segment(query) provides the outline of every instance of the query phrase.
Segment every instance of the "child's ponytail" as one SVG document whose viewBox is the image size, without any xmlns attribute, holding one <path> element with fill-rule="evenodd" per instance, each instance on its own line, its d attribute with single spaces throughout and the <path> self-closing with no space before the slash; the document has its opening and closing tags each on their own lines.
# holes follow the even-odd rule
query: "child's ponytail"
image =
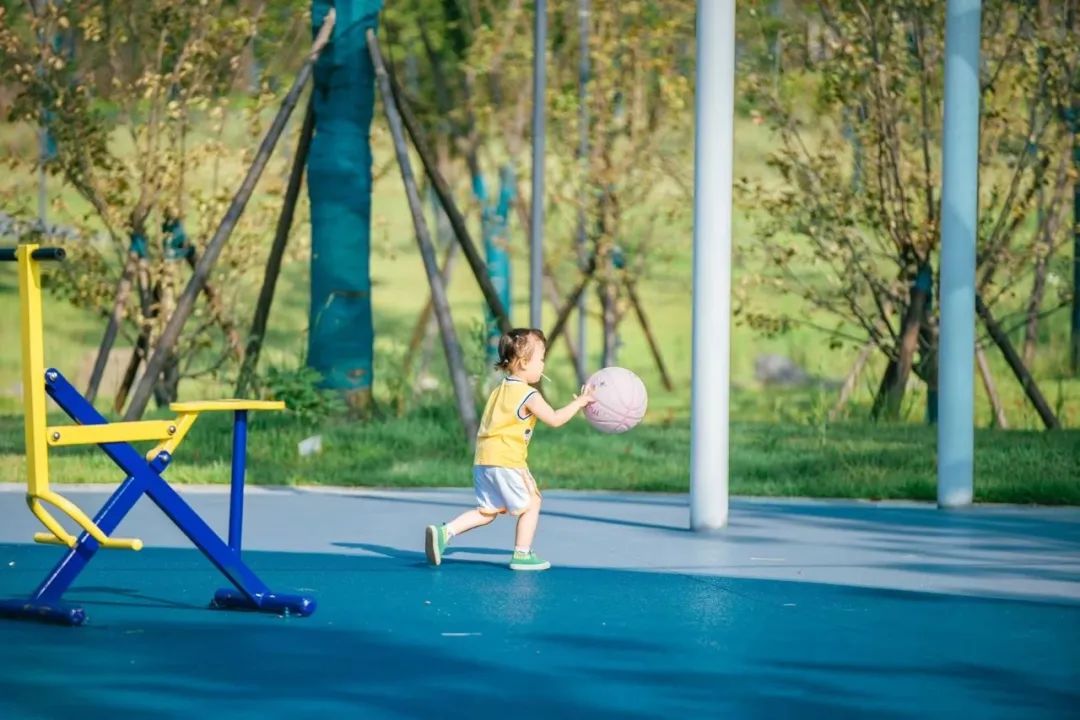
<svg viewBox="0 0 1080 720">
<path fill-rule="evenodd" d="M 541 330 L 533 328 L 517 328 L 501 336 L 498 347 L 498 360 L 495 364 L 495 368 L 504 372 L 509 372 L 511 367 L 519 360 L 528 360 L 531 356 L 534 349 L 533 342 L 535 341 L 546 347 L 546 338 Z"/>
</svg>

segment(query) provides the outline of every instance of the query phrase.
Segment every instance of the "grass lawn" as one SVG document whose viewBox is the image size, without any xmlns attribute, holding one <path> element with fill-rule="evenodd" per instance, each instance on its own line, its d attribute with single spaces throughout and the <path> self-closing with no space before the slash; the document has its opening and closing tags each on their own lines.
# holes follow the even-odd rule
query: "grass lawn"
<svg viewBox="0 0 1080 720">
<path fill-rule="evenodd" d="M 920 426 L 847 423 L 829 426 L 770 422 L 734 422 L 731 437 L 731 493 L 776 496 L 936 499 L 935 429 Z M 375 422 L 330 421 L 316 429 L 288 416 L 258 415 L 249 438 L 250 482 L 273 485 L 319 485 L 383 487 L 466 486 L 470 484 L 469 460 L 452 406 L 435 405 L 418 409 L 406 416 Z M 646 424 L 622 436 L 603 436 L 578 418 L 562 430 L 538 429 L 529 461 L 543 488 L 681 492 L 689 490 L 689 423 L 684 416 L 669 422 Z M 1053 432 L 982 430 L 976 434 L 976 501 L 1080 505 L 1080 432 Z M 183 483 L 228 483 L 230 437 L 228 417 L 204 415 L 179 450 L 167 477 Z M 95 449 L 66 449 L 51 453 L 51 476 L 58 481 L 78 483 L 119 480 L 109 460 Z M 25 480 L 20 416 L 0 416 L 0 478 L 7 481 Z M 300 458 L 297 442 L 316 432 L 324 438 L 322 454 Z"/>
</svg>

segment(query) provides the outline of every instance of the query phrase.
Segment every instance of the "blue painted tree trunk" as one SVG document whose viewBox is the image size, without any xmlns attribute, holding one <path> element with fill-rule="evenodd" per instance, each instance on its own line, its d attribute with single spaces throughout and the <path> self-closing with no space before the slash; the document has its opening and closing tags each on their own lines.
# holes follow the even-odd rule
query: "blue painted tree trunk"
<svg viewBox="0 0 1080 720">
<path fill-rule="evenodd" d="M 482 173 L 473 175 L 473 192 L 482 209 L 482 233 L 488 274 L 506 312 L 511 315 L 511 266 L 508 248 L 509 239 L 508 224 L 509 213 L 514 199 L 515 179 L 513 169 L 508 165 L 501 168 L 499 196 L 494 203 L 489 200 L 486 186 Z M 498 345 L 501 334 L 497 321 L 485 304 L 485 312 L 487 331 L 487 357 L 493 364 L 498 358 Z"/>
<path fill-rule="evenodd" d="M 365 29 L 376 27 L 382 0 L 314 0 L 312 7 L 313 32 L 318 30 L 331 6 L 337 10 L 331 42 L 314 67 L 313 101 L 316 127 L 308 159 L 308 188 L 311 207 L 312 246 L 307 364 L 322 374 L 324 387 L 344 390 L 357 405 L 366 403 L 373 381 L 373 323 L 370 274 L 371 163 L 370 130 L 374 105 L 374 72 L 365 41 Z"/>
</svg>

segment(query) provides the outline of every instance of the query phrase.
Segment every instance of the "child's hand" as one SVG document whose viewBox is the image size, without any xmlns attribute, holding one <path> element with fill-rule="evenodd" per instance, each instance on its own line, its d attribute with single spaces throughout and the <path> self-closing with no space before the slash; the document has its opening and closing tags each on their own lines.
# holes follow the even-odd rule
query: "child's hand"
<svg viewBox="0 0 1080 720">
<path fill-rule="evenodd" d="M 580 394 L 575 396 L 575 399 L 579 405 L 582 408 L 596 401 L 594 394 L 594 388 L 590 385 L 583 385 L 581 389 Z"/>
</svg>

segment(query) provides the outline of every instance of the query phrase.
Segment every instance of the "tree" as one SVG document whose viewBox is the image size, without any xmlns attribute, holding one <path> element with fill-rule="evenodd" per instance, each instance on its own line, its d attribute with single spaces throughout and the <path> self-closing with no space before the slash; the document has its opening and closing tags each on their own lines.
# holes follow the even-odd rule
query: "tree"
<svg viewBox="0 0 1080 720">
<path fill-rule="evenodd" d="M 671 242 L 658 228 L 688 218 L 689 190 L 672 155 L 682 147 L 689 132 L 694 4 L 688 0 L 666 2 L 592 3 L 588 24 L 591 67 L 587 113 L 581 114 L 579 90 L 580 0 L 549 1 L 547 191 L 548 233 L 543 242 L 551 275 L 576 275 L 582 264 L 573 230 L 579 209 L 584 210 L 605 328 L 604 363 L 614 363 L 615 327 L 634 308 L 626 282 L 648 273 L 671 249 Z M 439 138 L 448 158 L 463 161 L 473 179 L 479 173 L 528 167 L 529 95 L 520 91 L 532 83 L 532 8 L 519 0 L 483 0 L 466 4 L 450 0 L 415 0 L 388 8 L 385 21 L 393 54 L 412 58 L 418 67 L 417 100 L 429 137 Z M 517 190 L 517 218 L 527 217 L 528 188 Z M 578 158 L 583 116 L 587 118 L 588 158 Z M 521 221 L 510 235 L 521 238 L 529 226 Z"/>
<path fill-rule="evenodd" d="M 56 155 L 47 165 L 48 172 L 76 191 L 81 202 L 59 208 L 88 238 L 103 232 L 104 243 L 84 242 L 69 248 L 74 260 L 60 278 L 58 289 L 75 304 L 109 315 L 124 274 L 129 272 L 138 291 L 120 307 L 125 335 L 144 353 L 166 322 L 183 269 L 180 261 L 198 249 L 198 239 L 209 234 L 229 200 L 231 179 L 247 165 L 263 121 L 263 110 L 276 98 L 265 80 L 257 84 L 254 94 L 235 94 L 238 71 L 264 16 L 265 2 L 154 0 L 150 2 L 71 0 L 62 3 L 40 2 L 21 12 L 0 8 L 0 70 L 18 83 L 10 120 L 45 125 L 56 144 Z M 274 207 L 269 198 L 253 204 L 213 277 L 214 287 L 227 289 L 200 306 L 168 365 L 157 393 L 159 404 L 175 399 L 180 378 L 215 372 L 232 358 L 235 335 L 230 342 L 233 304 L 248 271 L 259 265 L 253 247 Z M 14 161 L 27 170 L 37 159 L 18 158 Z M 139 270 L 134 273 L 130 257 L 139 259 Z"/>
<path fill-rule="evenodd" d="M 747 98 L 774 131 L 779 146 L 769 159 L 778 181 L 742 182 L 743 196 L 762 211 L 757 234 L 758 284 L 788 290 L 836 319 L 829 332 L 834 342 L 871 340 L 889 362 L 874 404 L 875 416 L 896 417 L 912 371 L 930 387 L 931 412 L 936 382 L 936 256 L 939 238 L 940 160 L 944 46 L 944 6 L 932 0 L 874 3 L 851 0 L 821 0 L 815 14 L 826 29 L 826 51 L 816 58 L 800 33 L 784 30 L 784 44 L 812 64 L 810 69 L 788 68 L 778 82 L 759 66 L 749 65 L 746 82 Z M 1057 31 L 1062 9 L 993 0 L 984 3 L 977 291 L 1005 324 L 1024 311 L 1015 297 L 1040 257 L 1053 268 L 1063 238 L 1032 244 L 1031 238 L 1045 238 L 1063 211 L 1066 183 L 1064 129 L 1053 117 L 1052 106 L 1067 88 L 1039 62 L 1041 47 L 1054 57 L 1075 52 L 1077 38 Z M 744 321 L 764 327 L 794 322 L 791 318 L 744 313 Z M 1062 293 L 1043 312 L 1054 312 L 1068 300 Z M 1043 213 L 1036 212 L 1041 194 Z"/>
</svg>

